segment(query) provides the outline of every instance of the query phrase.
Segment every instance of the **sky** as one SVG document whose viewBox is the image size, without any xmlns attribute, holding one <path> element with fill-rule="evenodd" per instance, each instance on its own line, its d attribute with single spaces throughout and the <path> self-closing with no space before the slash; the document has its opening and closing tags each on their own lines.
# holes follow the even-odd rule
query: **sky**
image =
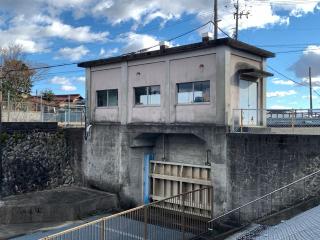
<svg viewBox="0 0 320 240">
<path fill-rule="evenodd" d="M 50 66 L 65 64 L 71 65 L 50 68 L 42 78 L 34 83 L 32 93 L 36 94 L 45 89 L 51 89 L 57 94 L 70 94 L 79 93 L 84 96 L 85 86 L 84 70 L 72 63 L 120 55 L 157 45 L 159 41 L 167 40 L 197 28 L 213 19 L 213 0 L 61 0 L 0 0 L 0 47 L 5 47 L 11 44 L 18 44 L 22 46 L 26 61 L 33 66 L 45 65 Z M 248 17 L 244 16 L 240 19 L 239 28 L 239 40 L 271 51 L 276 53 L 276 57 L 268 60 L 268 71 L 274 73 L 274 77 L 267 79 L 267 107 L 280 109 L 303 108 L 309 108 L 308 69 L 312 68 L 313 102 L 314 108 L 320 108 L 320 1 L 310 0 L 239 0 L 240 12 L 249 13 Z M 235 0 L 218 0 L 219 10 L 218 18 L 220 28 L 229 35 L 233 35 L 235 26 L 234 11 Z M 171 47 L 200 41 L 202 32 L 212 31 L 212 24 L 208 24 L 203 27 L 171 42 Z M 227 37 L 224 33 L 220 32 L 218 37 Z"/>
</svg>

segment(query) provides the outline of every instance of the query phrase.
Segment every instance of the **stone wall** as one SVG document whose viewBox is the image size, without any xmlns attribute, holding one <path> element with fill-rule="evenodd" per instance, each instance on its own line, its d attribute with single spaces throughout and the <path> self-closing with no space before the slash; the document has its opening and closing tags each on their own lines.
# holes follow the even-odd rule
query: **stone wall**
<svg viewBox="0 0 320 240">
<path fill-rule="evenodd" d="M 53 129 L 51 125 L 47 128 L 42 126 L 38 128 L 36 126 L 27 128 L 16 125 L 16 126 L 4 129 L 1 135 L 2 157 L 2 167 L 1 196 L 5 196 L 41 190 L 54 188 L 67 185 L 82 185 L 81 161 L 82 137 L 83 129 L 76 129 L 77 134 L 70 135 L 67 130 L 57 129 Z M 73 144 L 76 140 L 78 144 Z M 78 155 L 74 155 L 77 151 Z"/>
<path fill-rule="evenodd" d="M 229 134 L 227 138 L 227 154 L 229 166 L 229 171 L 228 176 L 231 181 L 230 190 L 233 208 L 253 200 L 320 169 L 320 136 L 304 135 L 284 135 L 242 134 Z M 274 205 L 285 205 L 303 197 L 303 193 L 309 196 L 319 192 L 320 176 L 307 180 L 305 186 L 302 182 L 281 193 L 274 195 L 273 202 Z M 256 208 L 270 205 L 270 200 L 267 202 L 260 202 L 261 206 L 254 206 Z"/>
</svg>

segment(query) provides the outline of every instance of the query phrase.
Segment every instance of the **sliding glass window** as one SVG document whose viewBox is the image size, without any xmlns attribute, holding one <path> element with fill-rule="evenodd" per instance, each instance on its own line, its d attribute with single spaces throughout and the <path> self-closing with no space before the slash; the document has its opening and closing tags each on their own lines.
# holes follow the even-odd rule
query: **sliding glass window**
<svg viewBox="0 0 320 240">
<path fill-rule="evenodd" d="M 118 106 L 118 90 L 116 89 L 112 89 L 108 90 L 101 90 L 97 91 L 97 107 L 111 107 Z"/>
<path fill-rule="evenodd" d="M 160 105 L 160 87 L 158 84 L 157 86 L 153 86 L 139 87 L 134 88 L 135 94 L 135 105 Z"/>
<path fill-rule="evenodd" d="M 188 104 L 206 102 L 210 102 L 210 82 L 208 79 L 207 81 L 203 81 L 186 83 L 181 83 L 177 84 L 177 98 L 178 104 Z"/>
</svg>

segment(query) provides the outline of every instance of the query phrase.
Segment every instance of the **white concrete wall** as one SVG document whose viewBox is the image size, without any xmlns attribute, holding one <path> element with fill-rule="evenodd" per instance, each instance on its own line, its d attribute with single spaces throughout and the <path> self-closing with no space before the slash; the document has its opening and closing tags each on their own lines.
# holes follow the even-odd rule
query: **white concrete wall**
<svg viewBox="0 0 320 240">
<path fill-rule="evenodd" d="M 185 122 L 192 123 L 196 122 L 200 123 L 211 123 L 216 122 L 216 85 L 216 54 L 209 54 L 207 55 L 199 56 L 179 59 L 175 59 L 170 61 L 170 82 L 172 91 L 171 92 L 171 97 L 173 101 L 171 102 L 175 107 L 175 116 L 172 117 L 171 122 Z M 210 102 L 189 104 L 177 104 L 177 83 L 192 82 L 201 81 L 205 81 L 210 79 Z M 204 67 L 200 67 L 201 64 Z"/>
<path fill-rule="evenodd" d="M 258 69 L 263 70 L 263 58 L 250 54 L 244 53 L 239 51 L 233 50 L 230 56 L 229 75 L 226 81 L 227 86 L 228 84 L 228 89 L 226 93 L 226 110 L 231 113 L 229 116 L 227 121 L 229 125 L 232 125 L 233 118 L 233 109 L 240 109 L 239 82 L 239 77 L 238 73 L 239 67 L 244 64 L 247 64 Z M 263 108 L 266 102 L 265 95 L 266 88 L 265 87 L 266 83 L 265 82 L 266 79 L 258 79 L 258 108 Z"/>
<path fill-rule="evenodd" d="M 97 90 L 118 89 L 118 104 L 121 100 L 120 99 L 124 93 L 121 87 L 121 66 L 112 66 L 111 68 L 103 69 L 97 69 L 91 72 L 92 84 L 91 97 L 90 95 L 91 104 L 91 108 L 93 112 L 93 117 L 94 121 L 101 122 L 120 122 L 119 110 L 119 106 L 105 107 L 97 107 Z"/>
<path fill-rule="evenodd" d="M 164 107 L 166 99 L 165 86 L 164 82 L 166 77 L 166 66 L 164 61 L 158 61 L 160 62 L 148 63 L 141 63 L 137 64 L 133 61 L 128 67 L 128 122 L 165 122 L 165 114 L 162 110 Z M 142 105 L 144 106 L 135 105 L 135 99 L 134 88 L 136 87 L 153 86 L 156 85 L 160 85 L 160 98 L 161 102 L 159 106 L 154 106 Z"/>
</svg>

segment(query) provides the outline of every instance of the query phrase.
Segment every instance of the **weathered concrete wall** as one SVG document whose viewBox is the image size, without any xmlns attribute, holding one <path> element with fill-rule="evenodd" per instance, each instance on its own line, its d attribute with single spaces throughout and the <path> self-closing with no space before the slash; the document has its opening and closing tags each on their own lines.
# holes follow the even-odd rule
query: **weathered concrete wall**
<svg viewBox="0 0 320 240">
<path fill-rule="evenodd" d="M 283 186 L 320 169 L 320 136 L 300 135 L 273 135 L 251 134 L 229 134 L 227 139 L 228 145 L 229 178 L 231 179 L 231 191 L 233 207 L 246 203 Z M 295 198 L 299 195 L 303 194 L 303 182 L 283 194 L 282 201 L 283 203 Z M 319 190 L 319 179 L 315 177 L 313 186 L 318 189 L 306 189 L 309 195 Z"/>
<path fill-rule="evenodd" d="M 143 163 L 144 154 L 149 153 L 156 153 L 156 158 L 162 158 L 162 134 L 165 134 L 167 139 L 165 143 L 167 147 L 166 160 L 168 161 L 204 165 L 206 160 L 206 154 L 207 150 L 211 151 L 209 158 L 212 168 L 212 182 L 215 188 L 215 208 L 217 213 L 227 207 L 228 198 L 227 189 L 228 184 L 226 162 L 226 141 L 225 128 L 211 125 L 167 125 L 139 124 L 131 125 L 109 124 L 97 124 L 92 126 L 91 137 L 85 142 L 86 154 L 83 168 L 86 181 L 90 187 L 94 187 L 106 191 L 118 193 L 122 202 L 125 202 L 127 206 L 141 204 L 143 199 Z"/>
<path fill-rule="evenodd" d="M 5 196 L 47 189 L 55 188 L 64 185 L 82 184 L 82 172 L 81 168 L 82 148 L 82 129 L 69 130 L 65 131 L 57 128 L 54 129 L 52 124 L 45 124 L 37 123 L 37 125 L 33 124 L 6 124 L 1 135 L 2 159 L 1 157 L 2 175 L 0 189 L 1 196 Z"/>
</svg>

